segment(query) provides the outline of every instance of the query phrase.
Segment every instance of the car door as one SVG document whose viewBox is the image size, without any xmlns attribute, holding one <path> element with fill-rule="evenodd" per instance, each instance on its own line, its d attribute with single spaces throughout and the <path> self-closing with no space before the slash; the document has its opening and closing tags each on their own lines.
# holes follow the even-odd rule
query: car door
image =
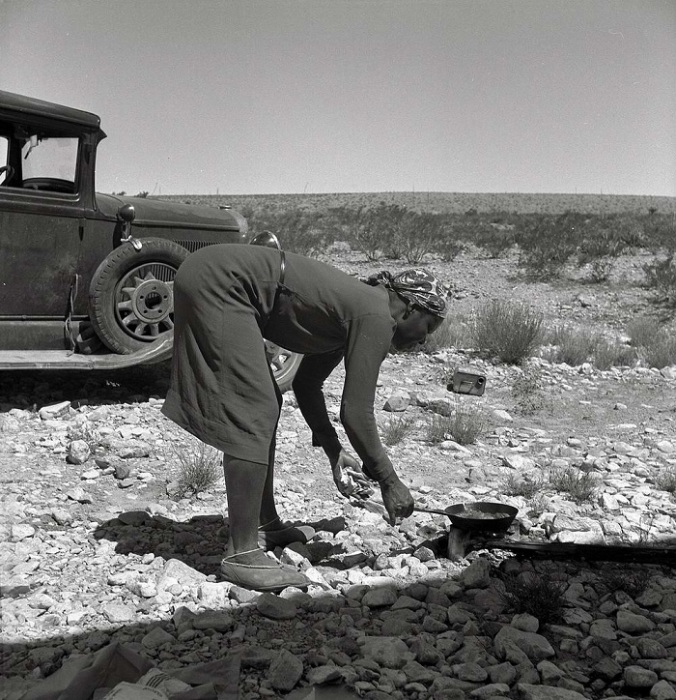
<svg viewBox="0 0 676 700">
<path fill-rule="evenodd" d="M 77 191 L 78 136 L 35 136 L 25 129 L 26 138 L 18 138 L 6 124 L 4 134 L 0 129 L 0 158 L 5 155 L 5 171 L 0 173 L 0 321 L 21 320 L 62 321 L 67 317 L 71 288 L 74 284 L 80 246 L 84 231 L 83 205 Z"/>
</svg>

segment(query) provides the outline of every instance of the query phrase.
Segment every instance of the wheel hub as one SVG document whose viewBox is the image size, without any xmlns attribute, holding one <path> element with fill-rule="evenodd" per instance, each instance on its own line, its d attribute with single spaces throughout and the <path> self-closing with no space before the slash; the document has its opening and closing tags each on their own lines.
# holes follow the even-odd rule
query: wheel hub
<svg viewBox="0 0 676 700">
<path fill-rule="evenodd" d="M 131 301 L 134 314 L 141 323 L 156 324 L 167 318 L 173 309 L 173 292 L 170 285 L 160 280 L 152 279 L 143 282 L 137 286 L 132 295 Z"/>
</svg>

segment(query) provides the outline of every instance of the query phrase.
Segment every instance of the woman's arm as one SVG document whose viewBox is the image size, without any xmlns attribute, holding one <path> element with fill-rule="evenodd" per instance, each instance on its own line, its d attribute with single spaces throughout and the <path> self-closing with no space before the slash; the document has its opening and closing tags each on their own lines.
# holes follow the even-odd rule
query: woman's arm
<svg viewBox="0 0 676 700">
<path fill-rule="evenodd" d="M 336 432 L 328 416 L 325 400 L 322 389 L 324 382 L 339 363 L 343 356 L 343 350 L 314 355 L 305 355 L 302 360 L 293 382 L 293 390 L 297 400 L 299 408 L 307 424 L 312 431 L 313 446 L 319 446 L 323 448 L 332 465 L 337 461 L 342 448 Z"/>
</svg>

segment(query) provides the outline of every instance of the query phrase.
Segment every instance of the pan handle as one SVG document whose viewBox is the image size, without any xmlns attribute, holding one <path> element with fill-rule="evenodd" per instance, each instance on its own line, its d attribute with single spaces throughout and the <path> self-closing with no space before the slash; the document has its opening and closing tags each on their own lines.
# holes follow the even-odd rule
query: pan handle
<svg viewBox="0 0 676 700">
<path fill-rule="evenodd" d="M 442 515 L 448 517 L 450 515 L 444 510 L 428 508 L 418 507 L 420 506 L 414 506 L 413 510 L 419 512 L 434 514 Z"/>
</svg>

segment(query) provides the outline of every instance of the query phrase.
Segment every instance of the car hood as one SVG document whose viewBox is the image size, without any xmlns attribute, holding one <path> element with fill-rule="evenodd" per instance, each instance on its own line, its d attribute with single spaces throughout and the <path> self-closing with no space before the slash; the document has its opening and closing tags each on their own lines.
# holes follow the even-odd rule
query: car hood
<svg viewBox="0 0 676 700">
<path fill-rule="evenodd" d="M 243 216 L 235 210 L 213 206 L 180 203 L 149 198 L 103 194 L 97 193 L 97 207 L 100 213 L 107 218 L 116 219 L 118 208 L 124 204 L 132 204 L 136 212 L 132 227 L 194 228 L 200 229 L 247 232 L 248 226 Z"/>
</svg>

